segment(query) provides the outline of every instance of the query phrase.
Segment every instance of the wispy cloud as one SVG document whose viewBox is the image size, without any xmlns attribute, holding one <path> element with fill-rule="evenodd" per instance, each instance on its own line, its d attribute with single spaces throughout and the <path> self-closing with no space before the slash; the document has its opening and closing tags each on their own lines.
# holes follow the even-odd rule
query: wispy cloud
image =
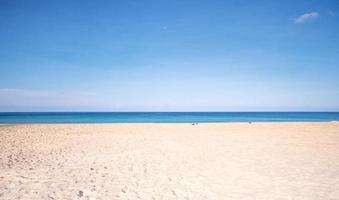
<svg viewBox="0 0 339 200">
<path fill-rule="evenodd" d="M 86 92 L 80 91 L 82 92 L 70 92 L 68 93 L 56 91 L 34 90 L 20 89 L 14 88 L 0 88 L 0 96 L 11 96 L 30 97 L 58 97 L 75 96 L 92 96 L 96 94 L 94 93 L 90 92 Z"/>
<path fill-rule="evenodd" d="M 311 21 L 317 19 L 320 15 L 319 13 L 315 12 L 309 12 L 311 13 L 306 13 L 296 18 L 295 21 L 296 24 L 300 24 Z"/>
<path fill-rule="evenodd" d="M 15 96 L 28 97 L 53 97 L 60 96 L 63 94 L 56 92 L 45 91 L 33 90 L 16 89 L 14 88 L 0 88 L 0 96 L 5 95 Z"/>
<path fill-rule="evenodd" d="M 65 107 L 72 106 L 79 107 L 96 105 L 100 105 L 101 98 L 96 94 L 89 91 L 68 91 L 46 90 L 29 89 L 17 88 L 0 88 L 0 111 L 1 107 L 12 106 L 18 106 L 22 108 L 29 107 L 48 107 L 52 106 L 57 107 Z"/>
<path fill-rule="evenodd" d="M 329 15 L 333 17 L 337 16 L 337 13 L 331 10 L 330 10 L 326 13 Z"/>
</svg>

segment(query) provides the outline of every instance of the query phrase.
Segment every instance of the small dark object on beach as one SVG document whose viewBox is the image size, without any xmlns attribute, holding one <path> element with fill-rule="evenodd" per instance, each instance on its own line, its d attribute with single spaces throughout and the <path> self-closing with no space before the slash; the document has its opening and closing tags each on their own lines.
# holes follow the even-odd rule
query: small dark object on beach
<svg viewBox="0 0 339 200">
<path fill-rule="evenodd" d="M 90 168 L 90 170 L 94 170 L 94 168 Z"/>
<path fill-rule="evenodd" d="M 252 124 L 252 122 L 247 122 L 250 124 Z"/>
<path fill-rule="evenodd" d="M 79 190 L 78 195 L 78 197 L 82 197 L 83 195 L 83 191 Z"/>
</svg>

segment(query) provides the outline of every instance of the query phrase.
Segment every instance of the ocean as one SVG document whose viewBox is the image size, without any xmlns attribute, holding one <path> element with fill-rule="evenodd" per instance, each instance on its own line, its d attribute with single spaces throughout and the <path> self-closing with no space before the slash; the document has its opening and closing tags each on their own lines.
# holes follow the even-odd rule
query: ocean
<svg viewBox="0 0 339 200">
<path fill-rule="evenodd" d="M 206 123 L 229 122 L 311 122 L 334 121 L 339 121 L 339 112 L 0 112 L 0 124 L 11 124 L 34 123 L 50 123 L 54 124 L 59 123 Z"/>
</svg>

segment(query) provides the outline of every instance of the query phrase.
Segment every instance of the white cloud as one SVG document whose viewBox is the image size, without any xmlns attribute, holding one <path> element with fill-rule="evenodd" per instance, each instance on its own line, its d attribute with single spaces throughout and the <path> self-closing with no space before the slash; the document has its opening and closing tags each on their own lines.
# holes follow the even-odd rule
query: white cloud
<svg viewBox="0 0 339 200">
<path fill-rule="evenodd" d="M 319 13 L 315 12 L 309 12 L 311 13 L 306 13 L 300 16 L 295 19 L 295 23 L 300 24 L 310 21 L 311 21 L 318 18 L 320 15 Z"/>
</svg>

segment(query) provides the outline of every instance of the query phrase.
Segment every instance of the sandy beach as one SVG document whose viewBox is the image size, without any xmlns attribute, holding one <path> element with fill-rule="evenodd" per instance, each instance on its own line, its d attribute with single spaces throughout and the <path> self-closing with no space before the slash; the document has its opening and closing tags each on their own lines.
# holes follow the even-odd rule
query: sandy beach
<svg viewBox="0 0 339 200">
<path fill-rule="evenodd" d="M 0 125 L 0 199 L 136 199 L 190 199 L 194 200 L 205 199 L 273 199 L 320 200 L 339 199 L 339 122 L 318 122 L 316 123 L 257 123 L 183 124 L 113 124 L 5 125 Z"/>
</svg>

